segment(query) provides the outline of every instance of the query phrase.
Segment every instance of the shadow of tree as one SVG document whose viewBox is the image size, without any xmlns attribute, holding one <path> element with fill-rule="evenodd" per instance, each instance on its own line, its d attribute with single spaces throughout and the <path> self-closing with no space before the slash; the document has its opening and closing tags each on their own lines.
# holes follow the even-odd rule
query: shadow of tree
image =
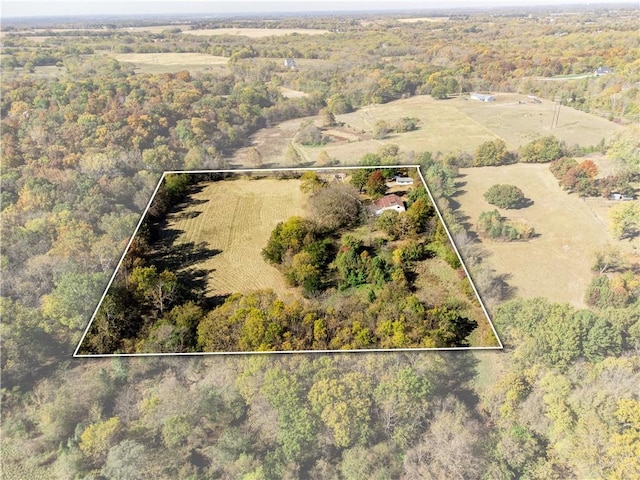
<svg viewBox="0 0 640 480">
<path fill-rule="evenodd" d="M 532 206 L 535 202 L 534 201 L 530 199 L 525 197 L 526 198 L 521 199 L 519 203 L 515 206 L 510 209 L 514 210 L 517 210 L 525 208 Z"/>
<path fill-rule="evenodd" d="M 176 221 L 179 221 L 192 219 L 197 217 L 203 212 L 201 211 L 188 211 L 186 212 L 182 212 L 172 215 L 172 219 Z"/>
<path fill-rule="evenodd" d="M 493 291 L 494 297 L 501 301 L 506 301 L 514 298 L 517 291 L 516 287 L 514 287 L 508 284 L 508 280 L 512 279 L 512 274 L 508 273 L 493 275 L 493 280 L 491 283 L 491 287 Z"/>
</svg>

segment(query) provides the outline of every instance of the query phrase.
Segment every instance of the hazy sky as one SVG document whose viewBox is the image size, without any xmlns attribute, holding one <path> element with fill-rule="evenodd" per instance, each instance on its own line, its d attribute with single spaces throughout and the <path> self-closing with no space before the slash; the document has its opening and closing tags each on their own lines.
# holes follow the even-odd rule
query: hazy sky
<svg viewBox="0 0 640 480">
<path fill-rule="evenodd" d="M 95 1 L 91 0 L 61 1 L 52 0 L 30 1 L 2 1 L 0 16 L 5 17 L 91 15 L 95 14 L 120 15 L 188 13 L 209 13 L 214 14 L 239 13 L 322 11 L 377 10 L 426 10 L 440 8 L 469 7 L 487 7 L 549 5 L 569 4 L 634 3 L 617 0 L 597 0 L 593 3 L 582 0 L 453 0 L 448 1 L 434 0 L 352 0 L 335 1 L 301 0 L 296 1 L 268 0 L 239 0 L 220 2 L 215 2 L 204 0 L 175 1 L 141 0 L 134 1 L 112 0 Z"/>
</svg>

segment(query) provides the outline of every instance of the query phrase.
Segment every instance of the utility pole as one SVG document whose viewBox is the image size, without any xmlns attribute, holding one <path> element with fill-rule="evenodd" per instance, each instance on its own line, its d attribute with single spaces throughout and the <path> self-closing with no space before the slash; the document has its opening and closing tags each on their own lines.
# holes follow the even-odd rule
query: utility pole
<svg viewBox="0 0 640 480">
<path fill-rule="evenodd" d="M 558 123 L 560 111 L 562 104 L 562 97 L 555 99 L 555 102 L 553 116 L 551 125 L 551 129 L 557 128 L 558 127 Z"/>
</svg>

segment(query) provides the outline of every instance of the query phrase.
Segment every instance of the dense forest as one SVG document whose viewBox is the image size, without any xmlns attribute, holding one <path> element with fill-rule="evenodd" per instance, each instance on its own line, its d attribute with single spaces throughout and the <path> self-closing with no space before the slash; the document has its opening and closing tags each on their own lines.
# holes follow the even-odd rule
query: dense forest
<svg viewBox="0 0 640 480">
<path fill-rule="evenodd" d="M 456 218 L 456 178 L 459 167 L 476 158 L 473 151 L 445 158 L 427 152 L 420 156 L 421 168 L 494 321 L 506 349 L 498 352 L 343 353 L 337 354 L 79 359 L 71 355 L 163 171 L 233 167 L 228 157 L 261 127 L 328 109 L 337 114 L 373 102 L 384 102 L 419 93 L 449 96 L 471 91 L 517 91 L 553 100 L 558 96 L 573 107 L 630 125 L 611 142 L 597 147 L 638 175 L 639 58 L 637 42 L 637 7 L 587 10 L 452 15 L 447 22 L 402 23 L 388 16 L 286 18 L 268 26 L 324 28 L 330 34 L 255 38 L 193 35 L 170 28 L 158 33 L 107 28 L 73 33 L 22 31 L 23 26 L 3 25 L 1 124 L 2 158 L 1 354 L 3 419 L 2 470 L 7 479 L 304 478 L 350 479 L 390 478 L 542 479 L 589 478 L 627 479 L 640 477 L 640 359 L 640 289 L 638 266 L 606 250 L 594 257 L 593 280 L 585 294 L 587 308 L 515 297 L 506 277 L 495 275 L 481 249 Z M 196 52 L 230 57 L 228 71 L 143 73 L 104 54 L 119 52 Z M 590 167 L 556 159 L 552 166 L 569 192 L 591 191 Z M 621 212 L 619 238 L 637 240 L 638 211 Z M 282 56 L 325 61 L 313 68 L 292 70 L 282 67 Z M 286 99 L 278 86 L 300 89 L 309 96 Z M 587 77 L 555 82 L 541 77 L 587 73 Z M 211 28 L 239 25 L 230 19 L 192 26 Z M 603 65 L 613 69 L 598 78 L 590 74 Z"/>
</svg>

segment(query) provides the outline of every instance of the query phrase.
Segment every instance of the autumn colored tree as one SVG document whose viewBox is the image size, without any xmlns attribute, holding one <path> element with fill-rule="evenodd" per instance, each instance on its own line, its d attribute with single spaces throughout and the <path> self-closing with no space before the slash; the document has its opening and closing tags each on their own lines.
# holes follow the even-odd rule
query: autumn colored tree
<svg viewBox="0 0 640 480">
<path fill-rule="evenodd" d="M 374 198 L 378 197 L 383 196 L 387 189 L 386 185 L 386 181 L 383 173 L 379 170 L 374 170 L 369 176 L 366 183 L 366 190 L 368 194 Z"/>
<path fill-rule="evenodd" d="M 558 140 L 555 136 L 551 135 L 552 136 L 546 136 L 536 139 L 521 147 L 519 151 L 519 158 L 521 162 L 530 163 L 547 163 L 555 160 L 563 156 L 565 149 L 561 141 Z"/>
</svg>

